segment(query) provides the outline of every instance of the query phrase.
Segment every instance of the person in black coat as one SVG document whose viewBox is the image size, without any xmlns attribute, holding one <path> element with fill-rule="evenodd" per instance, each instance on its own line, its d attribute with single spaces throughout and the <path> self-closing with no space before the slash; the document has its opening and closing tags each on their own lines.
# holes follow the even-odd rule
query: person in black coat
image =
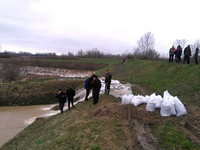
<svg viewBox="0 0 200 150">
<path fill-rule="evenodd" d="M 190 63 L 191 49 L 189 44 L 184 50 L 184 63 L 183 61 L 184 65 L 187 60 L 187 64 L 191 64 Z"/>
<path fill-rule="evenodd" d="M 110 91 L 110 87 L 112 76 L 112 75 L 109 71 L 109 70 L 106 71 L 105 84 L 105 94 L 108 94 L 108 96 Z"/>
<path fill-rule="evenodd" d="M 64 92 L 63 93 L 62 89 L 59 89 L 58 93 L 56 94 L 56 98 L 58 98 L 60 110 L 61 110 L 61 113 L 63 113 L 63 109 L 64 105 L 66 102 L 66 96 Z"/>
<path fill-rule="evenodd" d="M 68 99 L 68 108 L 70 111 L 70 104 L 71 102 L 73 109 L 74 107 L 74 102 L 73 104 L 75 94 L 76 94 L 74 89 L 73 89 L 71 85 L 69 85 L 69 87 L 67 91 L 66 90 L 66 94 Z"/>
<path fill-rule="evenodd" d="M 101 82 L 95 74 L 93 77 L 93 78 L 92 82 L 91 82 L 93 90 L 93 104 L 96 105 L 98 103 L 100 90 L 101 88 Z"/>
</svg>

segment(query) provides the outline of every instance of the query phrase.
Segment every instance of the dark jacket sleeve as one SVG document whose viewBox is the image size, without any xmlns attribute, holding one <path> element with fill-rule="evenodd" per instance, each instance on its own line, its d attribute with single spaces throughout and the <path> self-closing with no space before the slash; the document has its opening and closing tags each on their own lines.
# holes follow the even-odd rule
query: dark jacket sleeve
<svg viewBox="0 0 200 150">
<path fill-rule="evenodd" d="M 59 98 L 58 92 L 55 97 L 58 98 Z"/>
</svg>

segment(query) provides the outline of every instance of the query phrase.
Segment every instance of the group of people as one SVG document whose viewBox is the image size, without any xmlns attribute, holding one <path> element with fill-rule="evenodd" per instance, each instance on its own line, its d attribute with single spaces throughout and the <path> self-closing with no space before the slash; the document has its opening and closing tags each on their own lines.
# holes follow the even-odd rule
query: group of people
<svg viewBox="0 0 200 150">
<path fill-rule="evenodd" d="M 85 87 L 84 87 L 86 91 L 85 101 L 87 101 L 91 90 L 92 90 L 93 104 L 96 105 L 98 103 L 100 90 L 101 88 L 101 81 L 99 79 L 97 75 L 93 74 L 92 76 L 87 78 L 85 81 Z M 56 98 L 58 98 L 60 110 L 61 110 L 61 113 L 63 113 L 64 103 L 65 105 L 67 98 L 68 100 L 68 108 L 70 111 L 70 104 L 71 102 L 73 109 L 74 107 L 74 102 L 73 104 L 75 94 L 76 94 L 74 89 L 73 89 L 71 85 L 69 85 L 69 87 L 65 94 L 62 90 L 63 89 L 59 89 L 58 93 L 56 94 Z M 112 76 L 112 75 L 109 70 L 106 71 L 105 82 L 105 94 L 108 95 L 109 95 L 110 91 L 110 87 Z"/>
<path fill-rule="evenodd" d="M 169 62 L 173 62 L 174 56 L 175 54 L 175 60 L 177 63 L 181 63 L 181 61 L 182 49 L 180 45 L 179 44 L 177 48 L 176 49 L 173 45 L 170 49 L 169 52 Z M 183 61 L 184 65 L 186 61 L 188 63 L 186 64 L 190 64 L 191 48 L 189 44 L 184 50 L 184 59 Z M 198 64 L 199 50 L 199 48 L 196 48 L 194 57 L 195 59 L 196 64 Z"/>
</svg>

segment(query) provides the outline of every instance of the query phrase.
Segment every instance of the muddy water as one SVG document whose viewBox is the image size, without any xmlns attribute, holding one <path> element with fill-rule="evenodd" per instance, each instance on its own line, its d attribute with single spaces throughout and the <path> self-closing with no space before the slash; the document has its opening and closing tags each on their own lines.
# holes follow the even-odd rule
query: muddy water
<svg viewBox="0 0 200 150">
<path fill-rule="evenodd" d="M 55 105 L 45 105 L 43 106 L 39 105 L 37 106 L 29 106 L 11 107 L 0 107 L 0 146 L 2 145 L 18 133 L 31 123 L 38 117 L 47 116 L 55 114 L 57 112 L 49 110 Z"/>
<path fill-rule="evenodd" d="M 27 68 L 27 72 L 28 74 L 41 75 L 46 75 L 64 77 L 86 77 L 90 76 L 95 73 L 94 71 L 76 70 L 65 69 L 53 68 L 36 67 L 34 67 L 28 66 Z"/>
</svg>

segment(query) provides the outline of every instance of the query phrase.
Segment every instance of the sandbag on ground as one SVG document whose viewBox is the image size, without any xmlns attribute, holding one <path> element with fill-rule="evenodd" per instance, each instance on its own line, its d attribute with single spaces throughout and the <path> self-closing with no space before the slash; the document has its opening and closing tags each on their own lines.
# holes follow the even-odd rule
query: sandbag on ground
<svg viewBox="0 0 200 150">
<path fill-rule="evenodd" d="M 162 117 L 167 117 L 171 115 L 171 105 L 169 101 L 164 101 L 161 106 L 161 108 L 160 113 Z"/>
<path fill-rule="evenodd" d="M 155 108 L 161 108 L 161 106 L 163 102 L 163 98 L 159 95 L 157 96 L 156 96 L 155 100 L 156 98 L 155 102 L 156 100 L 156 104 Z"/>
<path fill-rule="evenodd" d="M 185 107 L 181 101 L 176 97 L 174 99 L 175 103 L 175 107 L 177 114 L 175 115 L 180 116 L 188 114 L 187 113 L 187 111 Z"/>
<path fill-rule="evenodd" d="M 122 98 L 122 103 L 120 104 L 125 105 L 130 103 L 130 101 L 127 97 L 126 93 Z"/>
<path fill-rule="evenodd" d="M 143 104 L 144 102 L 145 97 L 141 96 L 134 96 L 131 100 L 131 102 L 129 102 L 135 106 L 137 106 Z"/>
</svg>

